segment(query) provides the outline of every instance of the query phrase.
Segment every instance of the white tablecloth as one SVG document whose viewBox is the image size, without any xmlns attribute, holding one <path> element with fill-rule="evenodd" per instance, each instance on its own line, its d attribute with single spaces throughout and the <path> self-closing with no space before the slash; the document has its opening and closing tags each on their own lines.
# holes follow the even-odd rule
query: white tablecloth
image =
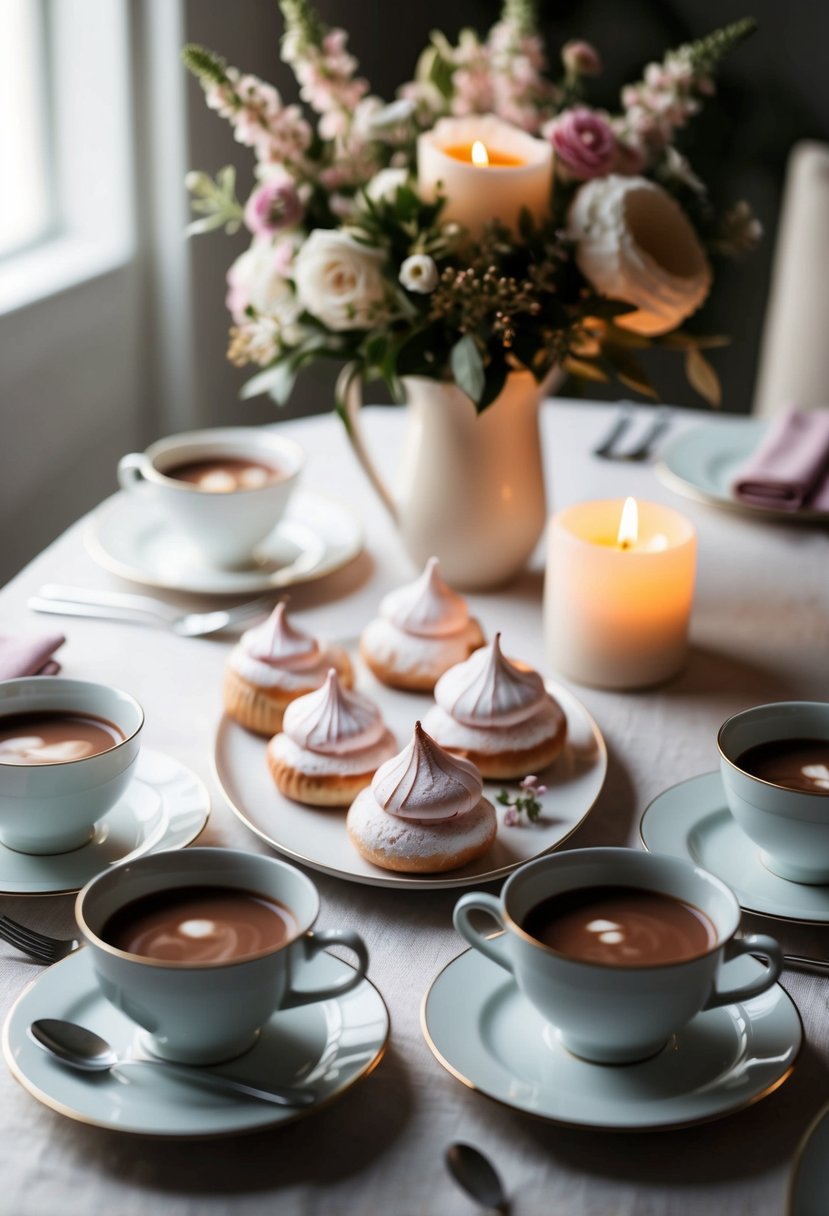
<svg viewBox="0 0 829 1216">
<path fill-rule="evenodd" d="M 461 1216 L 473 1208 L 448 1179 L 441 1160 L 450 1141 L 476 1142 L 494 1158 L 513 1198 L 514 1216 L 693 1216 L 780 1216 L 797 1139 L 829 1094 L 828 978 L 787 971 L 783 982 L 801 1010 L 808 1040 L 794 1075 L 778 1092 L 744 1112 L 698 1128 L 647 1135 L 595 1133 L 551 1126 L 496 1105 L 458 1083 L 432 1057 L 421 1035 L 418 1010 L 431 979 L 463 946 L 451 926 L 452 892 L 403 892 L 352 885 L 315 874 L 324 905 L 320 923 L 355 926 L 368 939 L 372 957 L 370 973 L 391 1008 L 392 1032 L 388 1053 L 375 1072 L 328 1109 L 289 1128 L 203 1144 L 141 1140 L 81 1125 L 39 1106 L 3 1069 L 0 1075 L 0 1211 L 11 1216 L 88 1216 L 99 1213 L 126 1216 L 265 1213 Z M 690 661 L 684 675 L 660 690 L 625 694 L 575 689 L 606 735 L 611 759 L 606 787 L 573 844 L 637 844 L 639 819 L 650 798 L 674 783 L 716 767 L 715 734 L 724 717 L 753 703 L 786 698 L 826 699 L 829 649 L 829 569 L 826 532 L 757 521 L 677 499 L 646 466 L 603 463 L 587 454 L 614 414 L 612 407 L 565 402 L 545 407 L 543 429 L 551 503 L 556 509 L 579 499 L 629 494 L 672 503 L 691 516 L 699 531 L 700 553 Z M 132 691 L 147 709 L 146 745 L 169 752 L 194 768 L 211 788 L 214 809 L 202 843 L 265 850 L 230 813 L 212 776 L 210 757 L 228 640 L 187 640 L 140 627 L 65 618 L 64 674 L 113 682 Z M 309 451 L 306 485 L 335 492 L 355 505 L 367 525 L 367 553 L 335 577 L 294 591 L 291 604 L 304 627 L 353 640 L 386 590 L 411 578 L 412 571 L 354 462 L 336 420 L 325 417 L 282 425 Z M 116 585 L 84 552 L 81 520 L 0 592 L 1 632 L 60 626 L 58 618 L 36 618 L 25 599 L 46 581 L 102 586 Z M 543 668 L 541 610 L 543 554 L 539 551 L 533 568 L 508 590 L 470 598 L 488 633 L 498 628 L 521 641 L 521 656 Z M 0 910 L 61 934 L 72 930 L 71 898 L 0 900 Z M 0 1013 L 40 971 L 0 942 Z M 396 410 L 369 411 L 369 436 L 387 454 L 400 448 L 403 416 Z M 777 924 L 785 944 L 805 952 L 829 949 L 829 933 Z M 699 420 L 679 412 L 673 431 Z"/>
</svg>

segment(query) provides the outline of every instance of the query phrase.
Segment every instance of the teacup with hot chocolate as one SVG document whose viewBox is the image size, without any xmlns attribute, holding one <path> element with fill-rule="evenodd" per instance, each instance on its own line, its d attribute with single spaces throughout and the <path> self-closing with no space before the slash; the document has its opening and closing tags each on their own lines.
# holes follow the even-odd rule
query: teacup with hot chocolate
<svg viewBox="0 0 829 1216">
<path fill-rule="evenodd" d="M 37 676 L 0 682 L 0 842 L 21 853 L 48 854 L 67 852 L 83 845 L 91 838 L 96 823 L 112 808 L 130 784 L 138 756 L 144 717 L 142 709 L 130 694 L 106 685 L 63 677 Z"/>
</svg>

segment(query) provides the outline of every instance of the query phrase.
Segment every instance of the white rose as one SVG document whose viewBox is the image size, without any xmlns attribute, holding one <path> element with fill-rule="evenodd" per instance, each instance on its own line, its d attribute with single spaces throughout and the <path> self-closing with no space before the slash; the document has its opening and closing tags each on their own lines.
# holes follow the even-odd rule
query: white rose
<svg viewBox="0 0 829 1216">
<path fill-rule="evenodd" d="M 408 170 L 401 168 L 386 168 L 379 171 L 368 183 L 365 189 L 367 195 L 373 202 L 394 202 L 397 191 L 401 186 L 405 185 L 409 177 Z"/>
<path fill-rule="evenodd" d="M 269 240 L 255 240 L 248 250 L 239 256 L 230 267 L 227 274 L 228 293 L 225 301 L 237 324 L 245 319 L 247 307 L 252 307 L 257 313 L 275 316 L 286 322 L 295 319 L 299 311 L 295 295 L 286 274 L 289 259 L 286 253 L 287 246 L 285 242 L 274 243 Z"/>
<path fill-rule="evenodd" d="M 424 294 L 432 292 L 438 284 L 439 274 L 436 264 L 430 256 L 422 254 L 416 254 L 410 256 L 402 263 L 399 276 L 399 280 L 403 287 L 409 291 Z"/>
<path fill-rule="evenodd" d="M 710 291 L 712 272 L 696 232 L 678 203 L 656 184 L 644 178 L 613 175 L 589 181 L 578 190 L 568 215 L 568 235 L 577 242 L 576 261 L 583 274 L 601 295 L 638 306 L 636 311 L 617 317 L 616 325 L 650 336 L 669 332 L 700 307 Z"/>
<path fill-rule="evenodd" d="M 361 244 L 348 234 L 337 230 L 318 229 L 311 232 L 294 260 L 293 274 L 298 296 L 303 307 L 330 329 L 339 331 L 366 327 L 377 320 L 387 295 L 387 285 L 382 272 L 384 254 Z"/>
</svg>

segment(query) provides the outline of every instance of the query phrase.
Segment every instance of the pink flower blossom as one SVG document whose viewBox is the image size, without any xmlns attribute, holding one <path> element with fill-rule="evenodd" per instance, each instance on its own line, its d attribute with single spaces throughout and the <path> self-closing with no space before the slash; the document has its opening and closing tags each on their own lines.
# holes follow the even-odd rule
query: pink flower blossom
<svg viewBox="0 0 829 1216">
<path fill-rule="evenodd" d="M 571 40 L 564 45 L 561 51 L 561 56 L 563 64 L 567 73 L 573 76 L 597 76 L 603 71 L 603 63 L 597 50 L 588 42 L 581 40 Z"/>
<path fill-rule="evenodd" d="M 608 121 L 596 112 L 584 107 L 575 107 L 562 112 L 545 130 L 564 169 L 572 176 L 578 179 L 588 179 L 603 176 L 610 172 L 616 156 L 616 139 Z"/>
<path fill-rule="evenodd" d="M 246 204 L 244 216 L 246 225 L 255 236 L 268 235 L 293 226 L 302 219 L 303 209 L 294 181 L 287 173 L 277 172 L 254 190 Z"/>
<path fill-rule="evenodd" d="M 519 815 L 515 807 L 510 806 L 505 810 L 503 818 L 503 822 L 505 826 L 518 826 L 520 822 Z"/>
</svg>

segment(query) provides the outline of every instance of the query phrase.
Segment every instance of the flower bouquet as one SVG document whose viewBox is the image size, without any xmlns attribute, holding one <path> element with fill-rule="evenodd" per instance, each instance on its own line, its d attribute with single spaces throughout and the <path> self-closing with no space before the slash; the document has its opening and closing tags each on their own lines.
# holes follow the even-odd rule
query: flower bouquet
<svg viewBox="0 0 829 1216">
<path fill-rule="evenodd" d="M 234 170 L 187 176 L 198 218 L 189 232 L 247 227 L 253 240 L 228 272 L 231 361 L 260 368 L 242 392 L 286 399 L 301 368 L 318 359 L 338 360 L 363 377 L 384 379 L 398 398 L 406 376 L 453 382 L 482 412 L 498 397 L 513 370 L 529 372 L 540 384 L 554 367 L 596 381 L 615 375 L 630 389 L 655 396 L 636 350 L 654 344 L 681 352 L 692 385 L 712 403 L 720 400 L 717 376 L 701 350 L 725 342 L 679 328 L 704 302 L 712 282 L 711 258 L 750 249 L 760 229 L 744 201 L 720 213 L 674 141 L 714 89 L 713 74 L 720 58 L 755 28 L 749 18 L 680 48 L 646 67 L 641 81 L 624 87 L 616 114 L 589 107 L 585 85 L 603 69 L 597 50 L 585 42 L 566 43 L 555 79 L 548 70 L 531 0 L 506 0 L 500 19 L 484 38 L 464 30 L 456 46 L 437 33 L 419 58 L 414 76 L 390 103 L 372 94 L 349 50 L 345 31 L 325 28 L 307 0 L 279 0 L 285 23 L 280 53 L 296 74 L 302 105 L 284 102 L 276 89 L 197 45 L 184 48 L 184 61 L 204 86 L 207 104 L 232 124 L 236 138 L 255 153 L 255 185 L 244 206 L 237 200 Z"/>
</svg>

